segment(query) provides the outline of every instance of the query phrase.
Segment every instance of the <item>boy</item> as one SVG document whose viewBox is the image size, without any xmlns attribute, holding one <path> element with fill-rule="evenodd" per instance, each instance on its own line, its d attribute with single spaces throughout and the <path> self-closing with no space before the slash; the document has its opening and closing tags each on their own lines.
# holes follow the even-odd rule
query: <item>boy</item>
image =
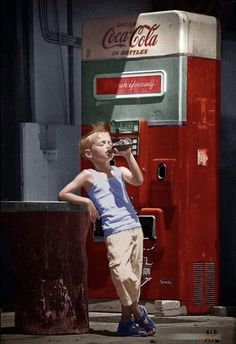
<svg viewBox="0 0 236 344">
<path fill-rule="evenodd" d="M 93 164 L 94 169 L 85 169 L 76 176 L 74 180 L 64 187 L 59 194 L 59 199 L 65 201 L 76 204 L 86 206 L 90 221 L 94 222 L 100 217 L 104 234 L 111 277 L 114 284 L 122 306 L 121 320 L 118 325 L 118 334 L 125 336 L 150 336 L 154 335 L 156 331 L 156 327 L 154 323 L 149 317 L 145 308 L 138 305 L 140 290 L 140 284 L 142 271 L 143 249 L 143 232 L 137 215 L 131 203 L 125 187 L 125 182 L 138 186 L 142 184 L 143 180 L 143 176 L 130 148 L 126 150 L 112 152 L 112 143 L 110 135 L 103 125 L 94 126 L 94 129 L 80 140 L 80 149 L 82 156 Z M 129 168 L 121 167 L 111 166 L 110 162 L 113 158 L 115 154 L 121 156 L 127 161 Z M 89 197 L 80 196 L 75 193 L 82 188 L 85 190 Z M 132 321 L 133 314 L 135 321 Z"/>
</svg>

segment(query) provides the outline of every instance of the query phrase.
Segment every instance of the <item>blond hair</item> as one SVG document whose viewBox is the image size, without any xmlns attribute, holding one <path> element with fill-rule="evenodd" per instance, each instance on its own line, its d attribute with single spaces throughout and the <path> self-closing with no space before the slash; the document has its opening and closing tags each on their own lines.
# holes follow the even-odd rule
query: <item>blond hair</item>
<svg viewBox="0 0 236 344">
<path fill-rule="evenodd" d="M 80 153 L 81 153 L 83 157 L 85 157 L 84 153 L 86 149 L 89 149 L 95 141 L 97 137 L 97 134 L 108 132 L 109 132 L 108 128 L 107 127 L 104 123 L 101 122 L 93 125 L 92 126 L 92 130 L 91 130 L 85 135 L 81 138 L 79 145 Z"/>
</svg>

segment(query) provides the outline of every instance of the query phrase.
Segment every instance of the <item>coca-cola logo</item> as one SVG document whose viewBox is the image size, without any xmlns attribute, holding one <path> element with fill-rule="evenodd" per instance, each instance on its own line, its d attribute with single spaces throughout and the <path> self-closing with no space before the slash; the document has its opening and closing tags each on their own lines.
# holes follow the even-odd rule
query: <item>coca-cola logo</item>
<svg viewBox="0 0 236 344">
<path fill-rule="evenodd" d="M 102 40 L 102 45 L 104 49 L 108 49 L 116 47 L 122 48 L 123 47 L 138 48 L 155 46 L 158 41 L 158 37 L 157 30 L 160 25 L 155 24 L 151 26 L 149 25 L 141 25 L 137 26 L 134 30 L 120 31 L 114 27 L 110 27 L 105 33 Z"/>
</svg>

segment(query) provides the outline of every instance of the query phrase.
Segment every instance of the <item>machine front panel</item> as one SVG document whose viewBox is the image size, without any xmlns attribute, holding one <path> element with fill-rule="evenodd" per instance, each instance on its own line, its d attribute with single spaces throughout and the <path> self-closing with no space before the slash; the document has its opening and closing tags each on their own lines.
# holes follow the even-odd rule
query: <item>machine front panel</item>
<svg viewBox="0 0 236 344">
<path fill-rule="evenodd" d="M 153 58 L 145 59 L 120 60 L 90 61 L 86 61 L 82 62 L 82 92 L 83 98 L 82 111 L 84 119 L 84 124 L 91 124 L 98 121 L 102 121 L 109 123 L 113 120 L 122 120 L 145 119 L 152 125 L 171 125 L 182 124 L 186 122 L 186 61 L 186 57 L 182 56 L 176 56 L 172 57 L 164 57 L 157 59 Z M 124 85 L 127 89 L 127 93 L 122 96 L 110 97 L 106 94 L 98 96 L 94 87 L 94 83 L 97 77 L 105 77 L 110 81 L 114 80 L 114 73 L 117 78 L 120 76 L 125 77 L 129 76 L 130 81 L 125 81 Z M 162 74 L 162 88 L 161 92 L 154 94 L 150 93 L 157 82 L 155 78 L 157 73 Z M 149 77 L 148 82 L 139 83 L 139 77 L 140 73 L 144 79 L 145 74 Z M 143 86 L 138 94 L 134 87 L 135 83 Z"/>
</svg>

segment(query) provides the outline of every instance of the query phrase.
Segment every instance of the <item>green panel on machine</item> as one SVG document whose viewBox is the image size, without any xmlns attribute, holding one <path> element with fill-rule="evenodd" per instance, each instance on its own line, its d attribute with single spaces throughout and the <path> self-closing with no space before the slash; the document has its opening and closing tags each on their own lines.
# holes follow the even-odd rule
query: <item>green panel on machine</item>
<svg viewBox="0 0 236 344">
<path fill-rule="evenodd" d="M 113 120 L 137 120 L 144 119 L 148 121 L 149 125 L 180 125 L 186 122 L 186 68 L 187 61 L 185 56 L 169 56 L 165 57 L 143 59 L 121 60 L 91 61 L 82 61 L 82 96 L 83 102 L 82 106 L 83 124 L 91 124 L 99 121 L 110 122 Z M 161 92 L 154 94 L 142 94 L 142 90 L 135 90 L 136 94 L 119 95 L 117 90 L 117 96 L 96 97 L 95 83 L 99 75 L 104 75 L 104 79 L 110 81 L 114 80 L 114 75 L 120 75 L 122 80 L 122 76 L 132 76 L 136 81 L 139 75 L 151 82 L 152 74 L 154 79 L 159 74 L 163 76 L 161 82 L 163 83 Z M 144 87 L 148 84 L 143 83 Z M 122 91 L 120 86 L 119 93 Z"/>
</svg>

